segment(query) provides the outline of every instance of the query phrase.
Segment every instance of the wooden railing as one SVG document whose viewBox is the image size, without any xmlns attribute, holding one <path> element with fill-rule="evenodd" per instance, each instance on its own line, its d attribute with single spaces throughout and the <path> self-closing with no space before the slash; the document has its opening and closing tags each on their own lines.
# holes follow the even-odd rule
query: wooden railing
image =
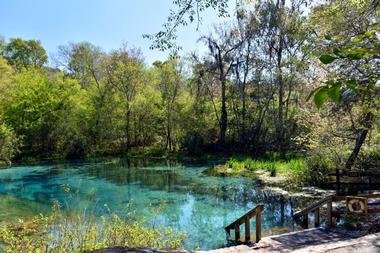
<svg viewBox="0 0 380 253">
<path fill-rule="evenodd" d="M 345 201 L 348 196 L 344 196 L 330 195 L 311 205 L 303 210 L 296 213 L 293 216 L 294 219 L 298 220 L 302 217 L 302 228 L 308 228 L 308 223 L 309 219 L 308 215 L 314 211 L 314 223 L 315 227 L 320 227 L 320 209 L 325 205 L 327 205 L 327 225 L 332 226 L 333 224 L 333 217 L 338 217 L 346 212 L 345 211 L 333 210 L 333 202 Z M 369 199 L 380 199 L 380 193 L 378 194 L 363 194 L 355 195 L 358 197 L 363 197 Z M 368 213 L 380 213 L 380 208 L 368 208 Z"/>
<path fill-rule="evenodd" d="M 379 199 L 380 202 L 380 193 L 375 193 L 377 194 L 359 194 L 355 196 L 367 198 L 368 200 L 373 199 Z M 369 203 L 368 212 L 369 213 L 380 213 L 380 208 L 378 207 L 371 207 L 371 203 Z M 333 202 L 335 202 L 344 201 L 346 198 L 346 196 L 334 196 L 333 198 Z M 332 216 L 334 217 L 338 217 L 343 214 L 344 214 L 344 211 L 334 210 L 332 212 Z"/>
<path fill-rule="evenodd" d="M 334 195 L 330 195 L 317 202 L 313 204 L 301 211 L 294 214 L 293 217 L 294 219 L 298 219 L 303 216 L 302 227 L 304 228 L 308 228 L 308 217 L 309 213 L 314 212 L 315 216 L 315 227 L 321 226 L 320 225 L 320 208 L 324 206 L 325 205 L 327 205 L 327 221 L 329 225 L 332 225 L 332 203 Z"/>
<path fill-rule="evenodd" d="M 231 238 L 231 230 L 233 229 L 235 233 L 235 237 L 234 239 L 235 243 L 243 242 L 242 241 L 240 237 L 240 227 L 244 222 L 245 226 L 245 238 L 244 242 L 246 243 L 250 242 L 251 238 L 251 234 L 250 221 L 253 217 L 256 217 L 256 243 L 257 241 L 258 243 L 261 238 L 261 232 L 262 212 L 265 206 L 262 204 L 260 204 L 227 226 L 226 225 L 225 230 L 229 239 Z"/>
<path fill-rule="evenodd" d="M 338 169 L 334 172 L 336 173 L 331 173 L 327 175 L 336 179 L 332 182 L 328 182 L 329 185 L 335 185 L 337 193 L 341 192 L 343 185 L 343 189 L 347 186 L 361 186 L 366 185 L 368 189 L 372 189 L 373 186 L 375 190 L 376 188 L 377 190 L 380 185 L 380 174 L 378 173 L 367 172 L 351 171 L 343 171 Z M 347 182 L 344 181 L 345 177 L 347 179 L 353 178 L 358 180 L 352 182 L 351 180 Z"/>
</svg>

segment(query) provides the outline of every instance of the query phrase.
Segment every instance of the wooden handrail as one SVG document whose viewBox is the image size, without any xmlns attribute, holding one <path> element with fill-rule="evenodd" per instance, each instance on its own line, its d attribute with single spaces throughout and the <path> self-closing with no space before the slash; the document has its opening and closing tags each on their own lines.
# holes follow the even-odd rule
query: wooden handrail
<svg viewBox="0 0 380 253">
<path fill-rule="evenodd" d="M 245 241 L 246 243 L 250 241 L 251 234 L 250 233 L 250 219 L 254 217 L 256 217 L 256 242 L 258 242 L 261 238 L 261 218 L 262 218 L 261 214 L 264 208 L 264 204 L 260 204 L 254 208 L 233 222 L 224 228 L 226 232 L 229 237 L 231 236 L 230 232 L 233 228 L 235 231 L 235 241 L 237 244 L 240 240 L 240 227 L 244 222 L 245 226 Z"/>
<path fill-rule="evenodd" d="M 303 222 L 302 226 L 305 228 L 309 227 L 308 226 L 308 217 L 309 213 L 313 212 L 315 213 L 314 217 L 315 227 L 318 227 L 320 224 L 320 208 L 327 204 L 327 212 L 328 220 L 327 218 L 328 225 L 332 226 L 332 218 L 338 214 L 342 213 L 338 211 L 333 211 L 333 208 L 332 203 L 338 201 L 342 201 L 346 200 L 347 196 L 343 196 L 331 195 L 326 197 L 315 203 L 314 203 L 303 210 L 296 213 L 293 216 L 294 219 L 298 219 L 303 216 Z M 355 196 L 359 197 L 363 197 L 369 199 L 371 199 L 380 198 L 380 193 L 376 193 L 374 194 L 360 194 Z M 370 213 L 379 213 L 380 209 L 378 208 L 374 208 L 372 209 L 368 209 L 369 214 Z"/>
<path fill-rule="evenodd" d="M 293 218 L 297 219 L 298 218 L 304 216 L 304 215 L 314 211 L 317 209 L 318 209 L 329 202 L 332 201 L 335 195 L 332 195 L 328 196 L 315 203 L 314 203 L 303 210 L 298 212 L 293 215 Z"/>
<path fill-rule="evenodd" d="M 373 194 L 361 194 L 355 195 L 359 197 L 364 197 L 370 199 L 375 199 L 380 198 L 380 193 L 377 193 Z M 340 196 L 334 195 L 333 197 L 333 201 L 340 201 L 345 200 L 346 196 Z"/>
</svg>

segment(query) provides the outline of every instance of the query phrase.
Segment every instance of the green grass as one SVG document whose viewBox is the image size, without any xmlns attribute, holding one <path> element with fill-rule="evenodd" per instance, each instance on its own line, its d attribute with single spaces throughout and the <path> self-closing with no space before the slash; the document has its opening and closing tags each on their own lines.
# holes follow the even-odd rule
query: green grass
<svg viewBox="0 0 380 253">
<path fill-rule="evenodd" d="M 301 158 L 295 158 L 280 160 L 282 159 L 273 159 L 269 160 L 263 159 L 255 159 L 248 157 L 232 157 L 226 162 L 226 166 L 234 170 L 239 171 L 248 171 L 264 170 L 270 172 L 270 175 L 274 177 L 278 174 L 284 174 L 293 178 L 299 181 L 299 180 L 303 181 L 306 176 L 308 167 L 305 159 Z"/>
</svg>

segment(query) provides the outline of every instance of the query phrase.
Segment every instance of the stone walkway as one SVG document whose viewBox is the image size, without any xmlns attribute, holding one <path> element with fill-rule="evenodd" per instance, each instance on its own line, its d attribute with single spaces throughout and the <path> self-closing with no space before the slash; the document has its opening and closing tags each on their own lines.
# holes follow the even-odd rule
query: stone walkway
<svg viewBox="0 0 380 253">
<path fill-rule="evenodd" d="M 251 246 L 242 245 L 209 251 L 199 251 L 198 253 L 248 253 L 257 253 L 278 252 L 282 253 L 293 252 L 297 253 L 306 252 L 319 253 L 323 252 L 340 253 L 346 252 L 357 253 L 380 253 L 380 233 L 359 237 L 338 232 L 334 230 L 321 228 L 310 229 L 286 234 L 267 237 L 262 239 L 258 244 Z"/>
</svg>

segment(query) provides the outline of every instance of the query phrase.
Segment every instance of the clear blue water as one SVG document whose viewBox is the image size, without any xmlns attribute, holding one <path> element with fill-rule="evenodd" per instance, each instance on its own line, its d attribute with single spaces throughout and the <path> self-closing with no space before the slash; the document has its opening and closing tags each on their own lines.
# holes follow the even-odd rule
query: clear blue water
<svg viewBox="0 0 380 253">
<path fill-rule="evenodd" d="M 154 216 L 154 221 L 172 227 L 187 234 L 184 248 L 191 249 L 197 248 L 210 249 L 221 247 L 226 244 L 226 236 L 223 228 L 234 220 L 260 203 L 264 203 L 265 209 L 263 216 L 263 230 L 265 234 L 273 234 L 283 227 L 292 224 L 291 216 L 292 212 L 291 203 L 262 189 L 260 185 L 253 178 L 235 177 L 220 177 L 208 176 L 204 172 L 209 166 L 171 164 L 167 163 L 152 163 L 115 161 L 113 162 L 64 164 L 37 166 L 23 166 L 0 170 L 0 221 L 25 215 L 37 214 L 48 210 L 53 200 L 57 200 L 63 203 L 69 201 L 71 206 L 75 208 L 91 205 L 96 202 L 98 206 L 108 205 L 113 211 L 122 213 L 130 202 L 135 210 L 137 215 L 152 219 L 153 215 L 151 206 L 161 206 L 162 210 L 158 216 Z M 67 195 L 61 187 L 65 185 L 69 186 L 72 192 L 77 192 L 77 197 L 67 200 Z"/>
</svg>

